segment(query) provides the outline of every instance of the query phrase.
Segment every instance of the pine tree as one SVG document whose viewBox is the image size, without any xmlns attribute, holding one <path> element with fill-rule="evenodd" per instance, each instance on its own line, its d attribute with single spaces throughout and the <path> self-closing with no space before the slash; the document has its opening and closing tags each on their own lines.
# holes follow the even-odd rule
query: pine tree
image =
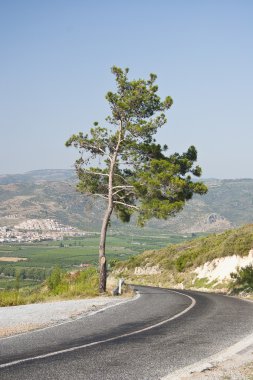
<svg viewBox="0 0 253 380">
<path fill-rule="evenodd" d="M 74 162 L 79 181 L 77 188 L 81 193 L 92 195 L 103 199 L 107 205 L 102 224 L 99 248 L 99 259 L 100 279 L 99 288 L 100 292 L 106 292 L 106 256 L 105 251 L 107 230 L 113 211 L 124 222 L 128 222 L 135 211 L 138 215 L 138 224 L 143 225 L 151 218 L 165 219 L 176 214 L 181 211 L 187 200 L 191 199 L 194 193 L 205 194 L 207 189 L 203 182 L 192 181 L 192 176 L 201 177 L 201 168 L 195 165 L 197 158 L 197 152 L 194 146 L 190 146 L 186 153 L 166 155 L 167 146 L 158 144 L 154 137 L 158 129 L 166 124 L 165 111 L 169 109 L 173 103 L 171 97 L 167 97 L 162 101 L 157 93 L 158 87 L 155 83 L 157 76 L 151 73 L 148 80 L 139 79 L 130 81 L 128 77 L 128 69 L 123 70 L 114 66 L 111 70 L 115 77 L 117 88 L 116 92 L 108 92 L 106 97 L 112 113 L 106 119 L 106 126 L 102 126 L 96 121 L 88 134 L 80 133 L 74 135 L 66 142 L 66 146 L 73 146 L 79 149 L 80 157 Z M 97 165 L 98 159 L 101 164 Z"/>
</svg>

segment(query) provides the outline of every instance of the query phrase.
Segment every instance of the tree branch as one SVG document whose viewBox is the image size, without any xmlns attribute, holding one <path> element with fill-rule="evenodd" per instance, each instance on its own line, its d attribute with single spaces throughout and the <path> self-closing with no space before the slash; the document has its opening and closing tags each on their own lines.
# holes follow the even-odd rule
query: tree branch
<svg viewBox="0 0 253 380">
<path fill-rule="evenodd" d="M 137 211 L 140 209 L 138 207 L 133 205 L 127 204 L 124 202 L 117 201 L 113 201 L 114 204 L 120 204 L 128 208 L 131 208 Z"/>
<path fill-rule="evenodd" d="M 118 198 L 120 199 L 124 199 L 126 195 L 134 195 L 136 194 L 132 191 L 128 190 L 128 191 L 126 190 L 124 195 L 120 196 L 121 195 L 118 195 L 122 190 L 119 190 L 115 192 L 114 191 L 113 195 L 117 195 Z"/>
<path fill-rule="evenodd" d="M 85 195 L 90 196 L 95 196 L 108 200 L 108 197 L 104 195 L 97 193 L 88 193 Z"/>
<path fill-rule="evenodd" d="M 127 183 L 126 177 L 125 179 L 123 176 L 122 176 L 116 173 L 114 173 L 114 176 L 116 176 L 123 180 L 123 181 Z"/>
<path fill-rule="evenodd" d="M 109 174 L 108 173 L 94 172 L 89 170 L 83 169 L 82 169 L 84 173 L 97 175 L 109 177 Z"/>
<path fill-rule="evenodd" d="M 134 186 L 130 185 L 120 185 L 116 186 L 113 186 L 113 190 L 116 189 L 121 189 L 134 188 Z"/>
<path fill-rule="evenodd" d="M 87 148 L 87 149 L 91 148 L 95 150 L 99 150 L 101 153 L 106 154 L 106 150 L 104 150 L 100 147 L 95 145 L 90 144 L 92 143 L 87 143 L 85 142 L 80 144 L 80 148 L 85 148 L 83 149 Z"/>
</svg>

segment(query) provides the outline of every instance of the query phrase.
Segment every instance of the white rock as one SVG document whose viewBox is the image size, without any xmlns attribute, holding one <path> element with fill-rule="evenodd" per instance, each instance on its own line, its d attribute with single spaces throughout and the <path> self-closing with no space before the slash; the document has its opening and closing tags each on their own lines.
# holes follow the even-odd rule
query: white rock
<svg viewBox="0 0 253 380">
<path fill-rule="evenodd" d="M 208 278 L 209 281 L 220 280 L 220 281 L 230 279 L 230 274 L 240 268 L 247 266 L 251 264 L 253 265 L 253 248 L 247 256 L 242 257 L 238 255 L 229 256 L 215 259 L 209 262 L 207 262 L 203 265 L 196 268 L 194 272 L 196 273 L 198 278 Z"/>
</svg>

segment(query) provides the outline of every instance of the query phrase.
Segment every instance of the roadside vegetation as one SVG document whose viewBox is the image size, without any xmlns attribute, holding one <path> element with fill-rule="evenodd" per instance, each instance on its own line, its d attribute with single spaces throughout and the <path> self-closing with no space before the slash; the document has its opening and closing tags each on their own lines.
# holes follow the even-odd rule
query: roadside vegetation
<svg viewBox="0 0 253 380">
<path fill-rule="evenodd" d="M 69 272 L 65 272 L 59 267 L 54 267 L 47 279 L 42 283 L 33 287 L 20 287 L 19 278 L 15 280 L 16 284 L 16 288 L 11 290 L 4 290 L 0 291 L 0 306 L 10 306 L 33 303 L 49 301 L 49 300 L 68 299 L 79 297 L 93 297 L 98 295 L 98 273 L 96 267 L 89 267 L 82 271 Z"/>
<path fill-rule="evenodd" d="M 151 230 L 144 229 L 142 236 L 131 234 L 108 236 L 108 261 L 111 279 L 122 277 L 128 282 L 169 287 L 177 286 L 192 287 L 198 289 L 222 289 L 226 288 L 235 293 L 252 289 L 252 268 L 244 268 L 232 276 L 231 283 L 218 283 L 214 281 L 210 282 L 207 278 L 197 278 L 193 272 L 195 268 L 214 259 L 236 254 L 242 256 L 248 255 L 249 251 L 253 248 L 253 225 L 247 225 L 238 229 L 230 230 L 220 234 L 198 237 L 156 234 Z M 29 245 L 0 245 L 0 257 L 26 257 L 28 261 L 12 262 L 0 262 L 0 306 L 14 305 L 41 302 L 56 299 L 65 299 L 98 295 L 97 250 L 98 235 L 83 239 L 70 239 L 59 242 L 46 242 Z M 135 273 L 135 267 L 143 269 L 139 274 Z M 155 250 L 154 247 L 162 247 Z M 82 263 L 84 268 L 79 267 Z M 145 252 L 141 253 L 146 248 Z"/>
<path fill-rule="evenodd" d="M 97 246 L 99 239 L 99 235 L 95 234 L 84 237 L 64 239 L 63 241 L 49 242 L 41 242 L 26 244 L 0 244 L 0 257 L 8 258 L 12 261 L 0 261 L 0 306 L 6 306 L 33 303 L 56 299 L 68 299 L 76 297 L 92 297 L 98 295 L 97 270 L 98 263 L 97 250 Z M 107 250 L 108 252 L 108 267 L 110 271 L 119 260 L 125 260 L 141 252 L 145 249 L 152 249 L 185 240 L 187 239 L 181 235 L 169 235 L 162 233 L 157 233 L 157 230 L 144 228 L 141 236 L 136 234 L 131 228 L 128 234 L 117 231 L 108 236 Z M 13 261 L 13 259 L 26 258 L 26 261 Z M 192 238 L 190 234 L 187 238 Z M 109 285 L 108 292 L 111 290 Z M 83 269 L 80 265 L 84 265 Z"/>
<path fill-rule="evenodd" d="M 124 262 L 116 263 L 113 271 L 113 275 L 125 278 L 136 283 L 164 286 L 176 286 L 180 284 L 185 287 L 208 288 L 212 289 L 214 288 L 229 287 L 228 283 L 222 285 L 214 282 L 208 282 L 208 279 L 196 279 L 196 275 L 193 272 L 195 268 L 215 259 L 235 255 L 246 256 L 253 247 L 253 225 L 252 224 L 236 229 L 227 231 L 220 234 L 214 234 L 181 243 L 157 250 L 150 250 L 135 256 Z M 239 284 L 239 278 L 244 272 L 237 275 L 235 284 Z M 135 267 L 144 269 L 138 273 L 135 272 Z M 153 269 L 149 275 L 149 267 Z"/>
<path fill-rule="evenodd" d="M 231 291 L 236 294 L 241 293 L 252 293 L 253 291 L 253 265 L 249 265 L 239 269 L 238 268 L 236 272 L 231 273 L 231 277 L 232 279 L 230 286 Z"/>
</svg>

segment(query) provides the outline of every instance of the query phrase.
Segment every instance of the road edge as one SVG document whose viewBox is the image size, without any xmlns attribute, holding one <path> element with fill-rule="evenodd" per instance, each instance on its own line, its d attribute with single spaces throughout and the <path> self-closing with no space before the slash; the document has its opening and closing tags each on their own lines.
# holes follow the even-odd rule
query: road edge
<svg viewBox="0 0 253 380">
<path fill-rule="evenodd" d="M 199 373 L 208 370 L 212 369 L 216 367 L 226 360 L 229 359 L 235 355 L 239 354 L 243 352 L 247 353 L 249 350 L 253 349 L 253 334 L 251 334 L 246 337 L 233 345 L 223 350 L 216 354 L 206 358 L 198 362 L 192 364 L 188 366 L 182 368 L 159 379 L 162 380 L 173 380 L 177 379 L 179 380 L 183 378 L 190 377 L 194 373 Z"/>
<path fill-rule="evenodd" d="M 124 299 L 119 300 L 119 302 L 112 304 L 106 304 L 100 308 L 96 310 L 92 310 L 83 312 L 81 314 L 74 318 L 70 318 L 66 320 L 59 322 L 61 321 L 56 321 L 50 324 L 45 326 L 45 324 L 41 325 L 41 327 L 34 328 L 30 330 L 14 334 L 4 337 L 0 337 L 0 342 L 3 340 L 10 339 L 15 337 L 24 335 L 53 328 L 57 326 L 60 326 L 66 324 L 71 323 L 75 321 L 86 317 L 91 316 L 104 311 L 110 308 L 112 308 L 126 303 L 135 301 L 136 300 L 140 297 L 140 293 L 136 292 L 135 296 L 130 298 Z M 110 303 L 110 301 L 108 298 L 108 303 Z"/>
</svg>

